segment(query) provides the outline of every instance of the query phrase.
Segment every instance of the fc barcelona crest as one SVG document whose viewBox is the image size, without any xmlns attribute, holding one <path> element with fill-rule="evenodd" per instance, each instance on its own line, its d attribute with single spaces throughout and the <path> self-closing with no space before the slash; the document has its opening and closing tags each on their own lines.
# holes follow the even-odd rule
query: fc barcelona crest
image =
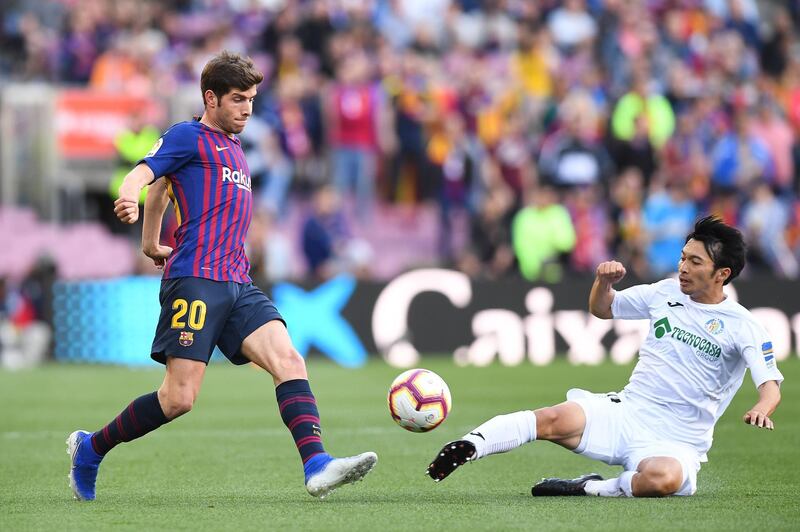
<svg viewBox="0 0 800 532">
<path fill-rule="evenodd" d="M 180 345 L 184 347 L 190 347 L 193 343 L 193 332 L 181 331 L 178 341 Z"/>
</svg>

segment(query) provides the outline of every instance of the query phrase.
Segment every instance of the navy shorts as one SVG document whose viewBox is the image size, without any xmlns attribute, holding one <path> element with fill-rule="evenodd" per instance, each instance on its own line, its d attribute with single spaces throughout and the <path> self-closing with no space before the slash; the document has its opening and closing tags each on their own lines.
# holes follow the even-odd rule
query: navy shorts
<svg viewBox="0 0 800 532">
<path fill-rule="evenodd" d="M 165 365 L 167 356 L 201 361 L 208 364 L 216 344 L 229 360 L 236 365 L 250 362 L 241 353 L 240 348 L 244 339 L 267 322 L 274 320 L 285 322 L 273 303 L 262 291 L 250 283 L 225 282 L 193 277 L 162 280 L 159 296 L 161 311 L 151 352 L 151 358 Z"/>
</svg>

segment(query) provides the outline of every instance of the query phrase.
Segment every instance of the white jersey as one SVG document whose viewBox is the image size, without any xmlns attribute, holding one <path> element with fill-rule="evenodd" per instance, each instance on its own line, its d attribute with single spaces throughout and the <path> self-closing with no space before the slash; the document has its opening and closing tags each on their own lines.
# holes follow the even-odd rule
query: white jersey
<svg viewBox="0 0 800 532">
<path fill-rule="evenodd" d="M 746 308 L 728 298 L 718 304 L 701 304 L 682 293 L 676 280 L 668 279 L 653 284 L 635 286 L 615 293 L 611 308 L 614 319 L 650 319 L 649 333 L 639 352 L 639 359 L 628 384 L 623 391 L 624 396 L 644 404 L 642 417 L 653 430 L 671 440 L 691 444 L 702 455 L 711 447 L 714 426 L 742 384 L 746 368 L 750 369 L 756 387 L 769 380 L 782 382 L 783 377 L 777 368 L 769 336 Z"/>
</svg>

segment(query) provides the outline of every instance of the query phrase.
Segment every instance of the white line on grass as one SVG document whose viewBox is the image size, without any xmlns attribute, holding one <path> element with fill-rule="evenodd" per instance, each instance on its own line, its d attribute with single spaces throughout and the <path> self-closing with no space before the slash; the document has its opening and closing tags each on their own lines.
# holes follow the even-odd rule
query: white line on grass
<svg viewBox="0 0 800 532">
<path fill-rule="evenodd" d="M 253 429 L 196 429 L 174 428 L 170 427 L 168 435 L 173 436 L 200 437 L 216 438 L 222 436 L 259 436 L 263 437 L 284 436 L 288 430 L 284 427 Z M 7 440 L 30 439 L 45 439 L 63 436 L 69 433 L 69 430 L 59 431 L 48 430 L 28 431 L 0 431 L 0 438 Z M 362 426 L 346 429 L 348 434 L 373 435 L 379 435 L 396 434 L 404 429 L 392 426 Z M 459 431 L 467 432 L 472 427 L 464 426 Z M 159 434 L 167 435 L 166 431 Z M 337 428 L 337 432 L 343 429 Z M 154 434 L 158 436 L 159 432 Z"/>
</svg>

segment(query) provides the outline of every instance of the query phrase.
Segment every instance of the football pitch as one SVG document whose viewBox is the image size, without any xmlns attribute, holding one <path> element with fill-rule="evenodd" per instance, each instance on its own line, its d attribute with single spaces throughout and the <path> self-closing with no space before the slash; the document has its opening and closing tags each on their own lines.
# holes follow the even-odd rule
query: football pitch
<svg viewBox="0 0 800 532">
<path fill-rule="evenodd" d="M 278 415 L 271 379 L 261 371 L 222 364 L 211 365 L 194 411 L 142 439 L 117 447 L 101 465 L 96 502 L 75 502 L 67 483 L 68 459 L 63 441 L 73 429 L 98 429 L 136 397 L 157 388 L 163 375 L 160 369 L 132 370 L 112 367 L 52 365 L 38 370 L 0 374 L 0 530 L 640 530 L 797 530 L 800 517 L 800 361 L 795 357 L 779 365 L 786 379 L 773 433 L 744 426 L 740 417 L 757 399 L 750 375 L 715 430 L 715 444 L 698 477 L 698 492 L 694 497 L 662 499 L 531 498 L 530 486 L 544 476 L 573 477 L 590 471 L 613 476 L 620 470 L 579 456 L 544 441 L 467 465 L 438 485 L 424 475 L 427 464 L 444 442 L 458 437 L 495 414 L 559 403 L 570 386 L 599 391 L 618 390 L 626 383 L 632 366 L 572 367 L 561 360 L 550 366 L 459 368 L 445 358 L 427 357 L 419 365 L 437 371 L 449 384 L 453 398 L 453 413 L 439 428 L 427 434 L 406 433 L 391 420 L 386 405 L 387 386 L 400 371 L 375 360 L 360 370 L 346 370 L 316 357 L 308 361 L 312 384 L 320 409 L 327 451 L 342 456 L 373 449 L 380 456 L 377 466 L 364 482 L 341 488 L 321 502 L 305 493 L 298 454 Z"/>
</svg>

